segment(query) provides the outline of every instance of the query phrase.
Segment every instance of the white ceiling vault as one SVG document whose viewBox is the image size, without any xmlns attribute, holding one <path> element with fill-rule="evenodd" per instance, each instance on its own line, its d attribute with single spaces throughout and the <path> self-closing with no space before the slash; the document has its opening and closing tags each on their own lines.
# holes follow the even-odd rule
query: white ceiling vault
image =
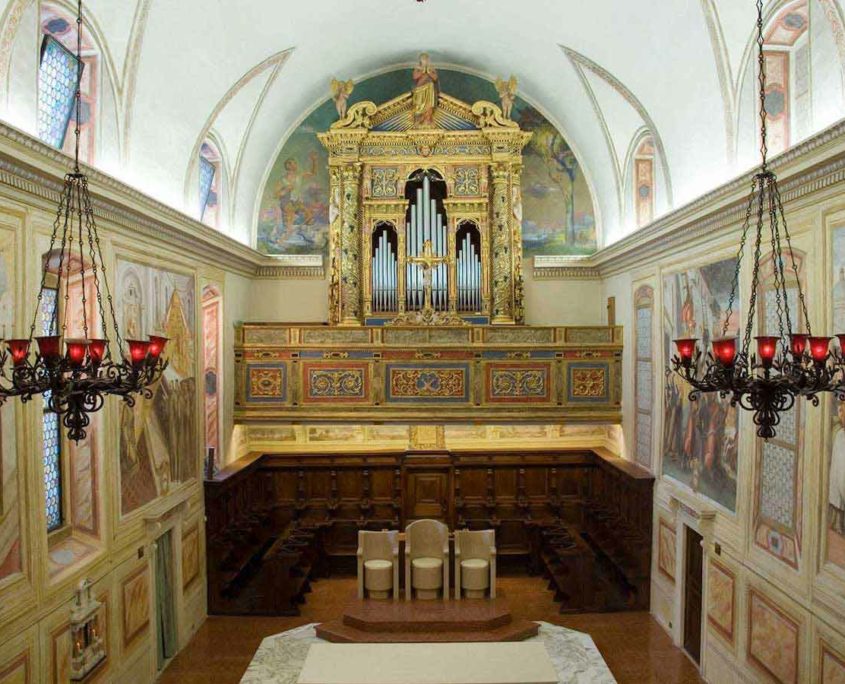
<svg viewBox="0 0 845 684">
<path fill-rule="evenodd" d="M 387 69 L 412 65 L 420 51 L 428 51 L 435 63 L 489 77 L 517 75 L 520 94 L 556 124 L 577 154 L 595 196 L 605 245 L 633 230 L 626 193 L 631 192 L 630 162 L 634 142 L 648 132 L 654 138 L 658 181 L 656 214 L 691 200 L 754 164 L 753 92 L 750 79 L 755 17 L 755 0 L 520 0 L 308 0 L 83 0 L 92 40 L 104 57 L 95 165 L 162 201 L 196 215 L 197 159 L 202 140 L 210 137 L 224 156 L 223 230 L 242 242 L 250 242 L 261 186 L 285 138 L 327 96 L 331 77 L 359 80 Z M 36 129 L 38 47 L 41 33 L 39 0 L 0 0 L 0 118 L 31 133 Z M 813 53 L 811 124 L 803 123 L 802 138 L 842 117 L 845 85 L 845 0 L 767 0 L 767 15 L 772 19 L 788 5 L 807 4 Z M 72 12 L 76 2 L 54 0 L 50 4 Z"/>
</svg>

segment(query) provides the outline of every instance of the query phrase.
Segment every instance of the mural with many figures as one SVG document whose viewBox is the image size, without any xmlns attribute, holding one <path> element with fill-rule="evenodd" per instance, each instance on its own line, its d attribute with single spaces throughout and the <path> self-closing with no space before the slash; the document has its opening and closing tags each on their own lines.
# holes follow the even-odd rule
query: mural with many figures
<svg viewBox="0 0 845 684">
<path fill-rule="evenodd" d="M 162 378 L 152 389 L 152 400 L 139 399 L 133 408 L 121 404 L 120 427 L 121 500 L 124 515 L 167 492 L 171 484 L 189 480 L 197 475 L 196 376 L 195 350 L 196 310 L 194 277 L 126 260 L 118 260 L 116 272 L 118 320 L 125 337 L 145 339 L 147 335 L 159 333 L 169 338 L 166 354 L 169 365 Z"/>
<path fill-rule="evenodd" d="M 663 473 L 732 511 L 736 510 L 737 474 L 737 410 L 713 394 L 704 394 L 696 402 L 688 399 L 688 387 L 673 374 L 667 376 L 664 388 Z M 663 322 L 664 352 L 667 356 L 666 365 L 674 351 L 673 339 L 687 337 L 699 338 L 699 348 L 708 349 L 713 338 L 721 336 L 735 267 L 734 259 L 727 259 L 707 265 L 666 276 L 663 281 Z M 736 334 L 738 330 L 738 316 L 735 312 L 731 319 L 728 334 Z"/>
<path fill-rule="evenodd" d="M 15 402 L 7 402 L 0 410 L 0 580 L 22 570 L 19 523 L 17 459 L 15 424 Z M 0 333 L 4 339 L 14 333 L 14 261 L 14 234 L 3 229 L 0 233 Z"/>
<path fill-rule="evenodd" d="M 588 254 L 594 252 L 597 244 L 594 206 L 584 174 L 574 154 L 560 133 L 542 114 L 520 97 L 515 97 L 510 114 L 523 130 L 534 133 L 524 153 L 524 167 L 522 176 L 524 257 L 540 254 Z M 328 156 L 315 134 L 327 130 L 338 117 L 337 104 L 329 98 L 304 119 L 285 142 L 269 174 L 262 193 L 256 231 L 256 247 L 268 254 L 327 254 L 329 203 Z M 411 69 L 401 69 L 370 78 L 354 85 L 352 93 L 344 95 L 343 106 L 366 100 L 381 104 L 408 91 L 413 82 Z M 440 91 L 469 103 L 481 100 L 500 101 L 495 84 L 479 77 L 445 69 L 437 69 Z"/>
</svg>

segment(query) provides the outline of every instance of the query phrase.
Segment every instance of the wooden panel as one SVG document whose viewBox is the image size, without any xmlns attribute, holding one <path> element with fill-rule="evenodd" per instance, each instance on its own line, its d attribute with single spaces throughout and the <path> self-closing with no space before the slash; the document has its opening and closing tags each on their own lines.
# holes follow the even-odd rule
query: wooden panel
<svg viewBox="0 0 845 684">
<path fill-rule="evenodd" d="M 448 474 L 440 472 L 414 472 L 408 474 L 406 518 L 410 519 L 429 518 L 443 520 L 448 510 Z"/>
</svg>

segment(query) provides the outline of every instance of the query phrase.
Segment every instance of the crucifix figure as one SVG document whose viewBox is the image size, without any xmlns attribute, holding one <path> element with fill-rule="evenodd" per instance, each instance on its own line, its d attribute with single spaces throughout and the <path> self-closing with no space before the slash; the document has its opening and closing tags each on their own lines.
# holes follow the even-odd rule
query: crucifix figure
<svg viewBox="0 0 845 684">
<path fill-rule="evenodd" d="M 413 264 L 422 269 L 423 275 L 424 304 L 423 311 L 430 311 L 433 309 L 432 302 L 432 273 L 433 269 L 440 265 L 448 262 L 448 256 L 438 256 L 434 255 L 431 240 L 424 240 L 421 254 L 417 256 L 411 256 L 407 258 L 408 263 Z"/>
</svg>

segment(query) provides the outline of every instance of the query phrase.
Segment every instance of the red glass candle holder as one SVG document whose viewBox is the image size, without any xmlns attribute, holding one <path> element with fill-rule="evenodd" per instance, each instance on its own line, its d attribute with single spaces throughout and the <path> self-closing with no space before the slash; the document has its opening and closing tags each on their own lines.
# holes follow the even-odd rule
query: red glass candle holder
<svg viewBox="0 0 845 684">
<path fill-rule="evenodd" d="M 100 364 L 104 360 L 107 343 L 107 339 L 91 339 L 88 348 L 88 352 L 91 362 L 95 364 Z"/>
<path fill-rule="evenodd" d="M 149 350 L 150 357 L 154 360 L 157 360 L 160 356 L 170 338 L 160 336 L 150 335 L 149 338 L 150 343 Z"/>
<path fill-rule="evenodd" d="M 52 335 L 50 336 L 41 336 L 35 338 L 37 342 L 40 356 L 47 361 L 55 361 L 59 359 L 61 354 L 60 348 L 61 346 L 61 337 L 57 335 Z"/>
<path fill-rule="evenodd" d="M 676 347 L 682 363 L 686 366 L 690 365 L 696 350 L 697 338 L 682 338 L 674 340 Z"/>
<path fill-rule="evenodd" d="M 149 352 L 150 342 L 141 340 L 126 340 L 129 350 L 130 359 L 133 365 L 137 367 L 144 363 Z"/>
<path fill-rule="evenodd" d="M 732 366 L 735 362 L 737 350 L 737 339 L 733 337 L 714 339 L 712 345 L 713 356 L 726 367 Z"/>
<path fill-rule="evenodd" d="M 31 341 L 28 339 L 8 339 L 6 342 L 14 366 L 20 366 L 26 362 L 29 352 Z"/>
<path fill-rule="evenodd" d="M 809 337 L 809 347 L 811 356 L 816 363 L 824 363 L 826 360 L 828 355 L 831 338 L 829 337 Z"/>
<path fill-rule="evenodd" d="M 757 343 L 757 353 L 763 366 L 767 368 L 771 367 L 777 352 L 777 345 L 779 338 L 775 336 L 757 336 L 755 339 Z"/>
<path fill-rule="evenodd" d="M 91 341 L 87 339 L 69 339 L 65 341 L 66 351 L 66 357 L 71 366 L 78 368 L 83 364 Z"/>
<path fill-rule="evenodd" d="M 796 357 L 802 357 L 806 350 L 809 337 L 807 334 L 801 334 L 795 333 L 790 335 L 790 352 Z"/>
</svg>

